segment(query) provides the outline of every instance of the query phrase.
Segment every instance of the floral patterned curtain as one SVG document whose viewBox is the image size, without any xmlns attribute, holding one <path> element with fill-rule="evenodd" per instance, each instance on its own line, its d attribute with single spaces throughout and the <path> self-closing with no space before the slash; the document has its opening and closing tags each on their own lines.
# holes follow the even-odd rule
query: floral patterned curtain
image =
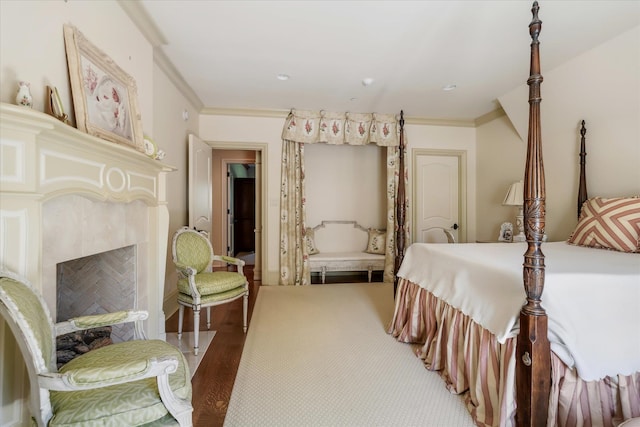
<svg viewBox="0 0 640 427">
<path fill-rule="evenodd" d="M 313 143 L 364 145 L 372 143 L 387 147 L 387 229 L 384 278 L 384 282 L 392 282 L 394 277 L 396 214 L 396 200 L 399 176 L 407 178 L 406 169 L 401 175 L 398 160 L 400 139 L 398 121 L 394 115 L 349 113 L 339 113 L 320 111 L 308 111 L 292 110 L 285 122 L 282 134 L 283 143 L 282 158 L 282 167 L 280 231 L 280 285 L 302 285 L 311 284 L 307 248 L 303 243 L 305 230 L 304 157 L 304 144 Z M 407 225 L 407 237 L 410 232 Z"/>
<path fill-rule="evenodd" d="M 380 146 L 399 146 L 399 128 L 395 115 L 350 113 L 341 113 L 292 110 L 285 122 L 281 139 L 303 143 L 317 143 L 363 145 L 374 143 Z"/>
<path fill-rule="evenodd" d="M 280 285 L 306 285 L 311 283 L 308 259 L 307 246 L 303 244 L 305 229 L 304 220 L 305 216 L 304 181 L 304 144 L 294 141 L 284 140 L 282 151 L 280 209 Z"/>
</svg>

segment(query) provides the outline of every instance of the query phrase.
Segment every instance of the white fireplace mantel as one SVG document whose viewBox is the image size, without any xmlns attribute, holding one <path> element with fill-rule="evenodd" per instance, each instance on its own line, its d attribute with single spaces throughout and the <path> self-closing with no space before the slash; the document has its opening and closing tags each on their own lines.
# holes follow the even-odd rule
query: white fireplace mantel
<svg viewBox="0 0 640 427">
<path fill-rule="evenodd" d="M 169 219 L 166 197 L 166 175 L 175 169 L 129 147 L 88 135 L 48 115 L 28 108 L 0 103 L 0 269 L 8 269 L 26 278 L 42 292 L 51 312 L 55 317 L 55 263 L 65 261 L 69 257 L 80 257 L 126 245 L 137 245 L 137 308 L 149 311 L 146 329 L 149 337 L 165 339 L 163 301 Z M 0 351 L 0 367 L 3 371 L 21 366 L 15 362 L 16 352 L 7 346 Z M 0 323 L 0 341 L 7 343 L 2 334 L 11 333 Z M 10 400 L 12 396 L 0 396 L 2 407 Z M 25 391 L 12 389 L 18 396 Z M 44 235 L 54 232 L 54 237 Z"/>
</svg>

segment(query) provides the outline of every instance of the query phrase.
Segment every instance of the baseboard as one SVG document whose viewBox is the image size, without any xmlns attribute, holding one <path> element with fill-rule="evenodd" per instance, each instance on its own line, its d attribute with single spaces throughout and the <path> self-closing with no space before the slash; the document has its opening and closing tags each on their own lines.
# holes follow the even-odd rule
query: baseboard
<svg viewBox="0 0 640 427">
<path fill-rule="evenodd" d="M 280 275 L 279 270 L 277 271 L 264 271 L 263 269 L 262 274 L 262 281 L 261 285 L 279 285 L 280 283 Z"/>
<path fill-rule="evenodd" d="M 178 290 L 174 288 L 169 294 L 165 296 L 163 303 L 163 310 L 165 315 L 165 319 L 169 318 L 178 311 L 178 299 L 177 301 L 178 294 Z"/>
</svg>

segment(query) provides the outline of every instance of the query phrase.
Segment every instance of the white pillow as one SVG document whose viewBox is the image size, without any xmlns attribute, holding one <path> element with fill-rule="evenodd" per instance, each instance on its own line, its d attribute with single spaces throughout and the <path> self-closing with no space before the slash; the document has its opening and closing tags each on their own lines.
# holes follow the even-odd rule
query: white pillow
<svg viewBox="0 0 640 427">
<path fill-rule="evenodd" d="M 318 254 L 320 252 L 319 251 L 316 246 L 315 241 L 315 233 L 313 229 L 311 228 L 306 228 L 305 232 L 304 241 L 307 248 L 308 255 Z"/>
<path fill-rule="evenodd" d="M 385 244 L 386 242 L 386 230 L 368 229 L 368 243 L 365 252 L 373 254 L 385 254 L 386 250 Z"/>
</svg>

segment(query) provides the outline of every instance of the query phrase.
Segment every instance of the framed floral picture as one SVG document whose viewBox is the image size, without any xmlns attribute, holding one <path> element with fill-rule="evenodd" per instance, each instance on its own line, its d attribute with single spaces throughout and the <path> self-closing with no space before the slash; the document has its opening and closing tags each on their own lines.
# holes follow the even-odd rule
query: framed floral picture
<svg viewBox="0 0 640 427">
<path fill-rule="evenodd" d="M 92 135 L 117 143 L 130 146 L 139 151 L 144 153 L 144 139 L 137 99 L 137 90 L 135 80 L 117 65 L 113 60 L 87 40 L 83 34 L 71 25 L 64 25 L 64 38 L 77 128 Z"/>
<path fill-rule="evenodd" d="M 513 240 L 513 227 L 512 223 L 506 222 L 502 224 L 500 229 L 500 233 L 498 237 L 498 241 L 505 242 L 512 242 Z"/>
</svg>

